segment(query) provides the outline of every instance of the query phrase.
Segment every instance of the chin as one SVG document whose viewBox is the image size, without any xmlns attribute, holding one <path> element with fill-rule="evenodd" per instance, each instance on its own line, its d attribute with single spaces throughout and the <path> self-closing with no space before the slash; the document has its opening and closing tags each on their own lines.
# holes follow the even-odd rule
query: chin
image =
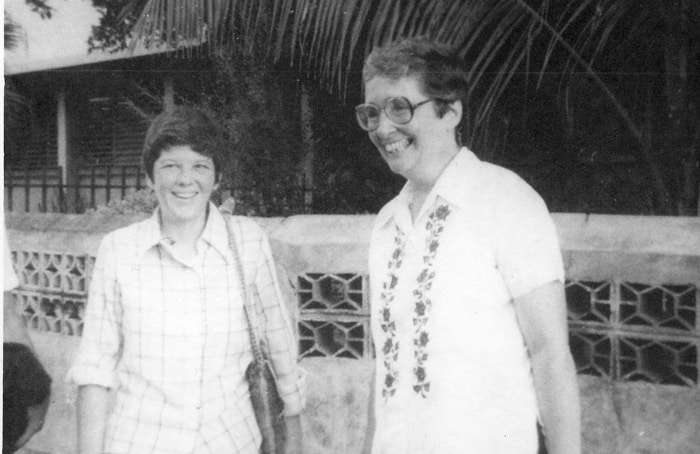
<svg viewBox="0 0 700 454">
<path fill-rule="evenodd" d="M 193 221 L 202 218 L 204 218 L 206 214 L 206 210 L 198 210 L 196 211 L 178 211 L 170 212 L 169 218 L 174 222 L 180 223 Z"/>
<path fill-rule="evenodd" d="M 404 177 L 405 179 L 406 170 L 407 170 L 404 165 L 403 166 L 400 162 L 394 161 L 387 161 L 388 164 L 391 171 L 396 174 Z"/>
</svg>

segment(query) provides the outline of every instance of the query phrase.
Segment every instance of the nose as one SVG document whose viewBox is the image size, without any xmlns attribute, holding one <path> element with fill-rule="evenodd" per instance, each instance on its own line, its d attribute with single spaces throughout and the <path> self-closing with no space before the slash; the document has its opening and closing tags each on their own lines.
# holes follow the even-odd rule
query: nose
<svg viewBox="0 0 700 454">
<path fill-rule="evenodd" d="M 176 182 L 179 184 L 184 185 L 192 183 L 194 181 L 193 174 L 193 170 L 187 166 L 183 166 L 178 173 Z"/>
<path fill-rule="evenodd" d="M 378 121 L 378 125 L 376 129 L 371 132 L 379 135 L 387 133 L 393 131 L 395 128 L 395 124 L 387 115 L 385 109 L 383 109 L 379 112 Z"/>
</svg>

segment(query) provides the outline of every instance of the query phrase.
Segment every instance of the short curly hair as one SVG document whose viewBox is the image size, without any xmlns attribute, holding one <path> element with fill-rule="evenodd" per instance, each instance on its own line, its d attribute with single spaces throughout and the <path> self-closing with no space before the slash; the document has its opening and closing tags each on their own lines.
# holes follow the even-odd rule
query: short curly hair
<svg viewBox="0 0 700 454">
<path fill-rule="evenodd" d="M 465 101 L 468 91 L 467 69 L 464 61 L 460 58 L 456 49 L 450 46 L 436 42 L 425 37 L 403 38 L 380 47 L 375 47 L 366 59 L 363 69 L 363 80 L 365 84 L 375 77 L 381 77 L 397 80 L 404 77 L 413 77 L 422 82 L 424 92 L 428 96 L 435 99 L 439 115 L 444 115 L 449 104 L 458 100 Z"/>
<path fill-rule="evenodd" d="M 154 118 L 146 134 L 143 149 L 143 163 L 147 176 L 153 181 L 154 165 L 162 152 L 176 146 L 189 146 L 196 152 L 212 159 L 217 180 L 221 178 L 225 161 L 224 156 L 222 134 L 220 128 L 209 115 L 196 108 L 188 106 L 178 106 L 171 110 L 166 110 Z"/>
</svg>

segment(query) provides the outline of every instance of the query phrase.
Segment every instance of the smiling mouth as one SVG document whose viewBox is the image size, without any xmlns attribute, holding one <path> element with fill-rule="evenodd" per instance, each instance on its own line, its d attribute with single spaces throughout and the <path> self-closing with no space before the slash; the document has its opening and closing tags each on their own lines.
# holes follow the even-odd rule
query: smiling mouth
<svg viewBox="0 0 700 454">
<path fill-rule="evenodd" d="M 387 155 L 395 155 L 405 150 L 413 142 L 405 138 L 398 141 L 385 145 L 384 149 Z"/>
<path fill-rule="evenodd" d="M 186 200 L 193 198 L 198 194 L 195 192 L 187 192 L 185 193 L 172 193 L 172 195 L 176 198 Z"/>
</svg>

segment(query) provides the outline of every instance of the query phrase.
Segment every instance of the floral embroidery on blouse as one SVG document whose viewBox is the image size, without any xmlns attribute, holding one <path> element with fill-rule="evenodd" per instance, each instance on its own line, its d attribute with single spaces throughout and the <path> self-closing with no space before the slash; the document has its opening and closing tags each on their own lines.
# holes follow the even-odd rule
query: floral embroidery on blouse
<svg viewBox="0 0 700 454">
<path fill-rule="evenodd" d="M 403 254 L 405 243 L 405 235 L 397 225 L 394 240 L 395 248 L 388 263 L 387 281 L 383 282 L 381 296 L 382 305 L 380 309 L 380 325 L 381 329 L 386 336 L 382 350 L 384 357 L 385 377 L 382 392 L 382 396 L 386 399 L 395 394 L 398 376 L 398 371 L 396 364 L 398 360 L 399 348 L 399 343 L 396 337 L 396 324 L 391 315 L 391 304 L 394 299 L 394 291 L 398 281 L 397 273 L 402 264 Z"/>
<path fill-rule="evenodd" d="M 428 395 L 430 388 L 426 364 L 428 360 L 427 346 L 430 340 L 430 336 L 427 327 L 432 306 L 432 302 L 428 294 L 435 276 L 434 261 L 440 243 L 439 238 L 444 229 L 444 223 L 450 212 L 448 206 L 442 205 L 430 214 L 425 228 L 430 232 L 426 238 L 423 259 L 424 266 L 417 278 L 417 286 L 413 293 L 415 300 L 413 321 L 414 331 L 414 340 L 413 338 L 415 364 L 413 369 L 414 375 L 414 391 L 424 398 Z"/>
</svg>

